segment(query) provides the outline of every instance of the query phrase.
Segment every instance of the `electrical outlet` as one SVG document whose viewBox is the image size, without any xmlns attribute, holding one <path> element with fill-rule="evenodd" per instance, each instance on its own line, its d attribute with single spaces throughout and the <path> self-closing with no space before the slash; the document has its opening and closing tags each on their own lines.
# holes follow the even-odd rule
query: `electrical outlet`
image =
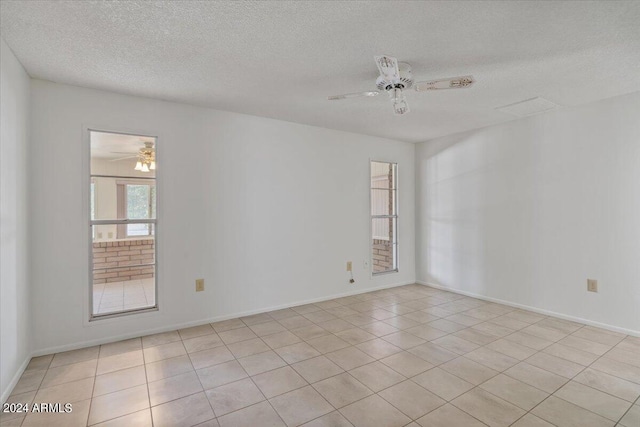
<svg viewBox="0 0 640 427">
<path fill-rule="evenodd" d="M 590 292 L 598 292 L 598 285 L 597 280 L 593 279 L 587 279 L 587 290 Z"/>
<path fill-rule="evenodd" d="M 204 291 L 204 279 L 196 279 L 196 292 Z"/>
<path fill-rule="evenodd" d="M 346 270 L 349 272 L 353 271 L 352 270 L 352 262 L 350 261 L 348 261 L 346 266 Z"/>
</svg>

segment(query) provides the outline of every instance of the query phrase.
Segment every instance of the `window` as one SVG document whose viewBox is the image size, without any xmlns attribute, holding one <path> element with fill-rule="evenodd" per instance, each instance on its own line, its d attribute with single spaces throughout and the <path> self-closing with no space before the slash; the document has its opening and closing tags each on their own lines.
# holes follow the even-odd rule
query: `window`
<svg viewBox="0 0 640 427">
<path fill-rule="evenodd" d="M 156 209 L 157 200 L 156 189 L 155 138 L 144 136 L 104 132 L 90 130 L 90 215 L 89 222 L 91 229 L 90 260 L 90 280 L 91 320 L 157 308 L 156 232 L 157 228 Z"/>
<path fill-rule="evenodd" d="M 372 247 L 371 262 L 373 274 L 377 274 L 398 271 L 397 229 L 398 225 L 397 204 L 397 164 L 375 161 L 371 161 L 370 169 L 371 195 L 371 231 Z"/>
<path fill-rule="evenodd" d="M 125 182 L 119 181 L 117 190 L 118 196 L 118 218 L 137 219 L 150 219 L 155 218 L 155 183 L 141 182 Z M 152 236 L 154 231 L 153 224 L 147 223 L 139 223 L 135 224 L 123 224 L 118 229 L 118 238 L 122 238 L 144 236 Z"/>
</svg>

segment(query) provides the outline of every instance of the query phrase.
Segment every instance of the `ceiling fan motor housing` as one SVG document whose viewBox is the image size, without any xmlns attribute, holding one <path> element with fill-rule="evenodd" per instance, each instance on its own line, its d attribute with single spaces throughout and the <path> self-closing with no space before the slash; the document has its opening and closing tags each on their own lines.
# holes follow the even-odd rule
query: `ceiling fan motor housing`
<svg viewBox="0 0 640 427">
<path fill-rule="evenodd" d="M 414 79 L 411 72 L 411 66 L 407 63 L 403 62 L 399 62 L 398 66 L 400 78 L 398 82 L 389 82 L 385 80 L 382 76 L 379 76 L 376 81 L 376 85 L 379 90 L 389 91 L 395 88 L 400 89 L 408 89 L 412 87 L 414 83 Z"/>
</svg>

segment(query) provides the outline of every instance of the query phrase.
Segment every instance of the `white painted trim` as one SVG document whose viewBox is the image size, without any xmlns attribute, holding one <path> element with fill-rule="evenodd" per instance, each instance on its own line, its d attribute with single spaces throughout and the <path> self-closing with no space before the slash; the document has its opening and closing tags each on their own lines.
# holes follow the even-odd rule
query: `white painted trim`
<svg viewBox="0 0 640 427">
<path fill-rule="evenodd" d="M 5 390 L 2 390 L 2 393 L 0 397 L 0 401 L 3 405 L 8 398 L 24 372 L 30 361 L 33 356 L 29 354 L 25 359 L 12 379 Z"/>
<path fill-rule="evenodd" d="M 153 329 L 118 335 L 106 338 L 88 341 L 84 341 L 65 345 L 36 350 L 31 355 L 31 357 L 45 355 L 99 345 L 118 341 L 152 334 L 165 332 L 231 319 L 287 308 L 350 296 L 407 285 L 415 284 L 415 281 L 409 281 L 400 283 L 375 287 L 317 298 L 290 303 L 264 308 L 220 316 L 194 321 Z"/>
<path fill-rule="evenodd" d="M 600 328 L 633 336 L 640 337 L 640 331 L 631 330 L 578 317 L 564 314 L 531 306 L 526 305 L 490 297 L 440 285 L 423 281 L 416 280 L 416 283 L 422 285 L 455 293 L 487 301 L 501 304 L 534 312 L 537 313 L 555 317 L 562 319 Z"/>
</svg>

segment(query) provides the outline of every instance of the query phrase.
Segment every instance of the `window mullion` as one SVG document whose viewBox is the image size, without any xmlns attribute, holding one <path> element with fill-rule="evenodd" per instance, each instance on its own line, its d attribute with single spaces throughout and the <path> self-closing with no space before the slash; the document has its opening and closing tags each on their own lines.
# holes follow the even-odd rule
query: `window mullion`
<svg viewBox="0 0 640 427">
<path fill-rule="evenodd" d="M 131 224 L 156 224 L 158 219 L 116 219 L 114 220 L 90 220 L 90 225 L 110 225 Z"/>
</svg>

